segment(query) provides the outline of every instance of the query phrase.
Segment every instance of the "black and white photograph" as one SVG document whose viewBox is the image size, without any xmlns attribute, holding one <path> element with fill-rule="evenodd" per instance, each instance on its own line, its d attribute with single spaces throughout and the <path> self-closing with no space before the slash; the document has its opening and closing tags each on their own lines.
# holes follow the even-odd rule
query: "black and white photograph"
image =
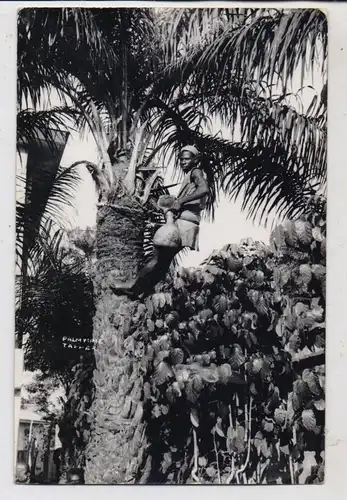
<svg viewBox="0 0 347 500">
<path fill-rule="evenodd" d="M 322 485 L 325 477 L 325 377 L 327 188 L 327 101 L 328 15 L 319 8 L 288 8 L 283 1 L 281 8 L 163 6 L 135 7 L 24 7 L 17 11 L 17 104 L 14 437 L 13 482 L 21 485 Z"/>
</svg>

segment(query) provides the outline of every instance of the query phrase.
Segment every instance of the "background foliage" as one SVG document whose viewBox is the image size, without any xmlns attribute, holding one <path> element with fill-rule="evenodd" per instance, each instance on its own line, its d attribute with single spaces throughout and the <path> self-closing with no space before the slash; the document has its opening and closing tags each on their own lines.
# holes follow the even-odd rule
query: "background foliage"
<svg viewBox="0 0 347 500">
<path fill-rule="evenodd" d="M 271 247 L 247 238 L 238 245 L 228 245 L 212 255 L 200 269 L 180 269 L 143 302 L 139 303 L 131 324 L 148 343 L 143 364 L 148 373 L 144 388 L 144 404 L 129 404 L 124 414 L 133 413 L 136 420 L 142 411 L 147 424 L 152 462 L 149 481 L 159 483 L 282 483 L 319 482 L 323 481 L 325 395 L 324 347 L 325 341 L 325 267 L 326 229 L 325 201 L 321 196 L 310 200 L 306 216 L 296 221 L 287 221 L 275 229 L 271 237 Z M 89 439 L 90 420 L 88 413 L 91 395 L 92 385 L 84 384 L 92 372 L 81 364 L 76 369 L 75 390 L 71 392 L 65 416 L 80 415 L 74 422 L 82 446 Z M 315 467 L 309 472 L 305 466 L 309 453 L 315 455 Z"/>
<path fill-rule="evenodd" d="M 62 247 L 57 247 L 46 242 L 43 254 L 34 274 L 29 278 L 28 283 L 22 295 L 21 307 L 16 308 L 16 329 L 21 335 L 26 337 L 25 348 L 25 368 L 30 371 L 40 370 L 44 377 L 56 377 L 68 392 L 73 377 L 72 368 L 83 356 L 87 363 L 91 363 L 93 358 L 92 347 L 92 335 L 94 308 L 92 283 L 94 255 L 94 232 L 90 229 L 82 231 L 77 229 L 70 233 L 68 240 Z"/>
</svg>

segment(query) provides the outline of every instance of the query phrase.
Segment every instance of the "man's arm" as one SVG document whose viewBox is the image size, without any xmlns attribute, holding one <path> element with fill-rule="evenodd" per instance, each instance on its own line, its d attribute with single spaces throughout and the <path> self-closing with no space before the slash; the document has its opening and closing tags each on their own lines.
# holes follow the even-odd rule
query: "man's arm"
<svg viewBox="0 0 347 500">
<path fill-rule="evenodd" d="M 193 193 L 182 198 L 178 199 L 178 203 L 181 205 L 200 199 L 205 196 L 209 194 L 209 189 L 208 184 L 201 170 L 196 168 L 192 171 L 191 178 L 196 188 Z"/>
</svg>

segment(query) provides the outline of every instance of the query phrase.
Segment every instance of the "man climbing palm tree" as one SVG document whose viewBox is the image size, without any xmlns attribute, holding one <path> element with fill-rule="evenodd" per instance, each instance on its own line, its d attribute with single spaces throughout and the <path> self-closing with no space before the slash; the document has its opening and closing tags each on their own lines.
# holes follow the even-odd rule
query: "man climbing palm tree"
<svg viewBox="0 0 347 500">
<path fill-rule="evenodd" d="M 199 227 L 201 216 L 201 211 L 205 208 L 207 196 L 209 193 L 209 187 L 202 170 L 198 167 L 198 160 L 199 152 L 195 146 L 189 145 L 182 148 L 179 157 L 180 165 L 185 175 L 181 188 L 176 199 L 169 210 L 177 214 L 176 223 L 180 236 L 180 245 L 173 248 L 163 247 L 155 243 L 152 258 L 143 268 L 136 279 L 128 282 L 118 282 L 113 284 L 112 289 L 116 294 L 137 295 L 142 293 L 146 290 L 151 291 L 156 284 L 164 278 L 175 255 L 184 248 L 189 248 L 193 250 L 198 250 Z"/>
</svg>

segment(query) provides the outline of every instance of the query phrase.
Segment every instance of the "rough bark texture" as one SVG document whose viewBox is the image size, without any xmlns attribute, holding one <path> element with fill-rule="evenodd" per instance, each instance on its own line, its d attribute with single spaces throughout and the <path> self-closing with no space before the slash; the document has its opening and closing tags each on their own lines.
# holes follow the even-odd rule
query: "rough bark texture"
<svg viewBox="0 0 347 500">
<path fill-rule="evenodd" d="M 94 362 L 94 355 L 92 359 L 88 356 L 75 367 L 74 377 L 70 389 L 66 391 L 67 395 L 67 400 L 65 404 L 64 414 L 59 425 L 59 437 L 62 444 L 61 454 L 59 458 L 60 464 L 58 473 L 59 483 L 65 484 L 67 480 L 67 471 L 71 468 L 77 468 L 84 469 L 85 463 L 85 450 L 90 438 L 91 419 L 90 410 L 91 403 L 94 398 L 94 386 L 93 382 Z"/>
<path fill-rule="evenodd" d="M 144 354 L 145 344 L 132 320 L 139 305 L 126 297 L 117 297 L 110 289 L 113 279 L 128 279 L 136 276 L 143 257 L 142 245 L 143 239 L 144 215 L 141 207 L 133 198 L 124 197 L 117 200 L 117 208 L 106 206 L 99 210 L 97 225 L 97 274 L 95 278 L 95 290 L 96 312 L 94 323 L 95 356 L 96 368 L 94 373 L 95 397 L 92 406 L 93 425 L 91 438 L 86 449 L 86 463 L 85 476 L 87 484 L 113 484 L 138 482 L 148 468 L 147 445 L 142 403 L 143 379 L 147 368 Z"/>
</svg>

